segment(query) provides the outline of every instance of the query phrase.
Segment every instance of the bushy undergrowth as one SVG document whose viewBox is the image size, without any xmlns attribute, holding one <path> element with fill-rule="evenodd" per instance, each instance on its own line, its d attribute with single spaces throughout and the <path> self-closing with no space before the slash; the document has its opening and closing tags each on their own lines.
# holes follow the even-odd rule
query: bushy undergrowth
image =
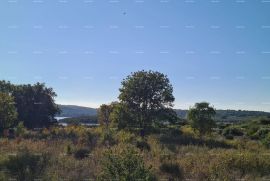
<svg viewBox="0 0 270 181">
<path fill-rule="evenodd" d="M 49 157 L 49 155 L 43 153 L 39 154 L 35 154 L 26 149 L 23 149 L 13 155 L 9 155 L 7 159 L 3 162 L 2 163 L 2 167 L 7 170 L 7 174 L 6 179 L 13 179 L 11 178 L 21 181 L 29 181 L 37 179 L 42 178 L 43 173 L 48 163 Z"/>
<path fill-rule="evenodd" d="M 237 136 L 232 140 L 227 140 L 221 134 L 215 133 L 211 135 L 199 138 L 189 126 L 162 128 L 158 132 L 149 134 L 142 139 L 137 131 L 131 131 L 99 128 L 89 128 L 78 126 L 72 126 L 64 128 L 53 128 L 36 131 L 25 130 L 24 134 L 14 139 L 8 139 L 0 138 L 0 176 L 0 180 L 5 180 L 14 178 L 18 180 L 28 180 L 39 179 L 56 181 L 61 180 L 102 180 L 115 178 L 121 180 L 134 179 L 151 180 L 156 178 L 160 179 L 181 180 L 235 180 L 239 179 L 252 180 L 261 180 L 270 176 L 270 150 L 266 148 L 270 146 L 270 137 L 267 127 L 260 127 L 254 134 L 258 135 L 259 139 L 253 140 L 247 135 L 248 126 L 237 126 L 237 128 L 244 132 L 244 136 Z M 11 153 L 17 153 L 17 155 L 8 155 Z M 225 129 L 231 127 L 226 125 Z"/>
<path fill-rule="evenodd" d="M 145 166 L 144 162 L 138 151 L 136 151 L 134 147 L 129 145 L 120 145 L 112 148 L 106 151 L 105 150 L 104 156 L 101 162 L 102 166 L 102 171 L 99 177 L 99 180 L 111 180 L 112 178 L 116 180 L 124 181 L 128 180 L 130 181 L 145 180 L 155 180 L 155 178 L 151 172 L 151 169 Z"/>
</svg>

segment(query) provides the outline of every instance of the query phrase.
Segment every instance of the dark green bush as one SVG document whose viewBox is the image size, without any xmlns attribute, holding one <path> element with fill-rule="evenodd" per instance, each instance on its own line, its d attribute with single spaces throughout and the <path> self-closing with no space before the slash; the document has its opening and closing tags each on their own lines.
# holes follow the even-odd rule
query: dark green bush
<svg viewBox="0 0 270 181">
<path fill-rule="evenodd" d="M 138 140 L 136 143 L 136 147 L 140 149 L 141 150 L 145 150 L 150 151 L 150 145 L 146 142 L 148 141 L 142 140 Z"/>
<path fill-rule="evenodd" d="M 268 133 L 264 139 L 262 141 L 263 145 L 264 145 L 268 148 L 270 148 L 270 133 Z"/>
<path fill-rule="evenodd" d="M 9 156 L 9 158 L 5 161 L 3 165 L 5 169 L 7 169 L 9 173 L 12 178 L 16 177 L 15 178 L 20 181 L 31 181 L 37 179 L 41 177 L 47 165 L 49 160 L 49 156 L 46 154 L 39 154 L 41 155 L 31 153 L 26 149 L 19 151 L 16 155 Z"/>
<path fill-rule="evenodd" d="M 84 148 L 81 148 L 77 150 L 74 152 L 74 157 L 77 159 L 83 159 L 89 156 L 90 151 L 88 149 Z"/>
<path fill-rule="evenodd" d="M 182 172 L 178 164 L 176 163 L 162 163 L 160 167 L 160 169 L 161 171 L 171 175 L 174 177 L 181 178 L 182 176 Z"/>
<path fill-rule="evenodd" d="M 67 145 L 66 149 L 66 153 L 67 155 L 71 155 L 72 153 L 72 148 L 70 144 L 68 145 Z"/>
<path fill-rule="evenodd" d="M 234 136 L 243 136 L 244 134 L 242 130 L 240 129 L 242 128 L 232 127 L 228 127 L 224 129 L 222 133 L 225 137 L 229 135 Z"/>
<path fill-rule="evenodd" d="M 231 140 L 235 137 L 231 134 L 228 134 L 224 137 L 227 139 Z"/>
<path fill-rule="evenodd" d="M 256 135 L 259 139 L 263 139 L 268 135 L 266 134 L 270 133 L 270 128 L 261 128 L 255 133 L 255 137 Z"/>
<path fill-rule="evenodd" d="M 269 125 L 270 123 L 270 118 L 262 118 L 258 121 L 260 121 L 260 124 L 265 125 Z"/>
<path fill-rule="evenodd" d="M 254 135 L 258 130 L 259 130 L 260 126 L 256 124 L 251 124 L 247 126 L 247 135 L 250 136 Z"/>
</svg>

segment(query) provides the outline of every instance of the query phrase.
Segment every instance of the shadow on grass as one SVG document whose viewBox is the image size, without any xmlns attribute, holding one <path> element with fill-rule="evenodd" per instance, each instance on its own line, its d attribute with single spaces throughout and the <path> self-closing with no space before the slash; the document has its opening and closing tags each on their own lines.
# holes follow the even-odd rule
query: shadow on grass
<svg viewBox="0 0 270 181">
<path fill-rule="evenodd" d="M 186 145 L 205 146 L 209 148 L 222 148 L 226 149 L 235 148 L 234 146 L 230 145 L 223 141 L 221 141 L 210 139 L 201 139 L 195 138 L 191 136 L 185 135 L 179 135 L 175 136 L 168 134 L 162 134 L 159 138 L 160 142 L 166 146 L 167 145 L 169 149 L 170 147 L 170 145 Z"/>
</svg>

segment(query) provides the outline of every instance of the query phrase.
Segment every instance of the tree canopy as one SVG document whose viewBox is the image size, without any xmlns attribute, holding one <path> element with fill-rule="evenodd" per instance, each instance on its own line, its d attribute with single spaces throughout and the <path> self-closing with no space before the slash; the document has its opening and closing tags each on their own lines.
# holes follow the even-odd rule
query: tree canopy
<svg viewBox="0 0 270 181">
<path fill-rule="evenodd" d="M 25 85 L 14 85 L 9 82 L 0 81 L 0 88 L 1 92 L 6 92 L 14 97 L 15 104 L 18 114 L 18 120 L 23 122 L 26 127 L 31 128 L 42 127 L 46 127 L 50 125 L 54 122 L 54 116 L 59 112 L 59 108 L 55 103 L 54 99 L 57 95 L 52 88 L 46 88 L 45 84 L 39 83 L 32 85 L 29 84 Z"/>
<path fill-rule="evenodd" d="M 202 102 L 200 103 L 196 103 L 194 107 L 190 108 L 188 114 L 188 119 L 190 120 L 191 124 L 191 125 L 194 129 L 199 131 L 200 135 L 202 135 L 211 132 L 211 129 L 215 126 L 215 122 L 213 118 L 215 116 L 216 112 L 214 108 L 209 105 L 210 104 L 206 102 Z"/>
<path fill-rule="evenodd" d="M 98 112 L 98 120 L 101 126 L 102 125 L 106 125 L 104 126 L 108 127 L 110 122 L 111 122 L 110 119 L 110 115 L 113 110 L 113 104 L 107 105 L 108 104 L 103 104 L 99 107 Z"/>
<path fill-rule="evenodd" d="M 134 117 L 135 121 L 131 121 L 137 123 L 141 128 L 145 128 L 147 125 L 151 125 L 153 121 L 163 121 L 159 119 L 162 115 L 168 115 L 168 113 L 173 113 L 172 109 L 173 103 L 175 99 L 173 95 L 173 88 L 169 81 L 168 77 L 160 72 L 152 71 L 146 71 L 142 70 L 142 71 L 135 72 L 128 76 L 122 82 L 122 87 L 119 89 L 120 91 L 119 99 L 121 104 L 125 106 L 132 115 L 131 117 Z M 166 121 L 170 121 L 172 120 L 170 116 L 166 116 Z"/>
</svg>

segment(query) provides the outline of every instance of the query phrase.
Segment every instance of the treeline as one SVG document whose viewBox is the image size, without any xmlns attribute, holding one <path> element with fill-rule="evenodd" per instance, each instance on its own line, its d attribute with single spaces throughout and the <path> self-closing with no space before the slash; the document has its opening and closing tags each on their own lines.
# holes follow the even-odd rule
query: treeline
<svg viewBox="0 0 270 181">
<path fill-rule="evenodd" d="M 118 97 L 119 102 L 114 102 L 108 105 L 102 104 L 98 110 L 98 119 L 100 124 L 106 127 L 116 127 L 119 129 L 131 129 L 138 128 L 143 136 L 147 130 L 165 125 L 178 123 L 184 120 L 179 115 L 179 111 L 173 109 L 173 104 L 175 99 L 173 93 L 173 88 L 167 76 L 159 72 L 153 71 L 145 71 L 143 70 L 132 73 L 123 80 L 119 89 L 120 93 Z M 22 85 L 15 85 L 5 81 L 0 81 L 0 132 L 7 128 L 14 127 L 20 122 L 28 128 L 35 128 L 48 127 L 57 121 L 53 118 L 60 113 L 59 105 L 55 104 L 54 98 L 57 96 L 53 89 L 47 87 L 41 83 Z M 216 117 L 216 110 L 206 102 L 197 103 L 187 112 L 185 117 L 191 124 L 195 128 L 201 133 L 204 134 L 210 130 L 215 126 Z M 87 122 L 88 118 L 71 119 L 67 121 L 74 123 L 78 123 L 80 119 Z M 228 119 L 227 115 L 221 112 L 220 118 Z M 244 116 L 248 113 L 240 111 L 236 113 Z M 71 109 L 74 110 L 78 109 L 76 106 Z M 232 112 L 231 117 L 236 115 Z"/>
<path fill-rule="evenodd" d="M 53 89 L 45 86 L 45 84 L 39 83 L 32 85 L 28 84 L 24 85 L 15 85 L 5 81 L 0 81 L 0 127 L 1 131 L 7 128 L 16 126 L 19 122 L 23 122 L 24 126 L 28 128 L 34 128 L 47 127 L 51 125 L 55 122 L 54 116 L 60 111 L 54 99 L 57 96 Z"/>
</svg>

